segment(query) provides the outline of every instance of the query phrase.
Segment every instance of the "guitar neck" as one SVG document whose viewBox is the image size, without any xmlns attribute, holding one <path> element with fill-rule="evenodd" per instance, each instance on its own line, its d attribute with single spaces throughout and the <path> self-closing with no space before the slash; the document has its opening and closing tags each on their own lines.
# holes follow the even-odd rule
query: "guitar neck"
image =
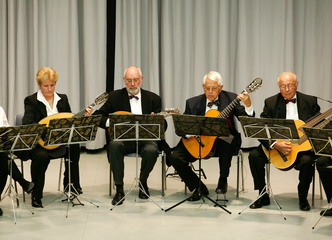
<svg viewBox="0 0 332 240">
<path fill-rule="evenodd" d="M 217 117 L 220 118 L 227 118 L 232 110 L 239 104 L 240 100 L 239 98 L 236 98 L 223 110 L 222 111 Z"/>
<path fill-rule="evenodd" d="M 331 113 L 332 115 L 332 107 L 326 111 L 314 118 L 307 123 L 302 126 L 303 127 L 313 127 L 319 129 L 324 128 L 329 122 L 332 118 Z M 299 139 L 298 143 L 301 144 L 308 139 L 306 135 L 304 135 Z M 325 118 L 328 116 L 330 116 L 326 120 Z M 325 119 L 324 121 L 321 120 Z M 318 122 L 322 121 L 321 123 Z"/>
<path fill-rule="evenodd" d="M 329 109 L 321 114 L 314 118 L 304 125 L 306 127 L 312 127 L 319 123 L 319 122 L 332 114 L 332 107 L 329 108 Z"/>
<path fill-rule="evenodd" d="M 86 110 L 85 109 L 87 108 L 82 109 L 80 112 L 79 112 L 74 115 L 73 117 L 77 117 L 84 116 L 84 114 Z M 93 103 L 88 106 L 93 107 L 97 104 Z"/>
</svg>

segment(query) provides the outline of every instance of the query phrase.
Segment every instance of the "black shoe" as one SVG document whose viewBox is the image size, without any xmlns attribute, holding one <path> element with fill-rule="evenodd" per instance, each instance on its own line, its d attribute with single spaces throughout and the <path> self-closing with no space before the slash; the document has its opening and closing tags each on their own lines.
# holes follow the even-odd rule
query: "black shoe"
<svg viewBox="0 0 332 240">
<path fill-rule="evenodd" d="M 310 210 L 310 206 L 307 200 L 302 200 L 304 201 L 300 201 L 299 204 L 300 210 L 305 211 L 309 211 Z"/>
<path fill-rule="evenodd" d="M 123 204 L 124 199 L 125 201 L 124 195 L 125 197 L 124 192 L 116 192 L 116 193 L 112 201 L 112 205 L 119 205 Z"/>
<path fill-rule="evenodd" d="M 82 188 L 78 187 L 79 188 L 75 188 L 77 192 L 79 195 L 83 194 Z"/>
<path fill-rule="evenodd" d="M 4 215 L 3 214 L 3 211 L 0 207 L 0 216 Z"/>
<path fill-rule="evenodd" d="M 255 209 L 260 208 L 264 206 L 270 205 L 270 199 L 268 195 L 266 194 L 265 193 L 263 197 L 262 195 L 262 197 L 258 199 L 248 207 L 252 208 L 250 209 Z"/>
<path fill-rule="evenodd" d="M 192 201 L 191 202 L 200 200 L 201 199 L 201 195 L 199 193 L 198 189 L 195 189 L 193 193 L 188 199 L 188 201 Z"/>
<path fill-rule="evenodd" d="M 331 208 L 327 210 L 326 209 L 326 213 L 325 210 L 321 211 L 320 214 L 322 216 L 332 216 L 332 208 Z"/>
<path fill-rule="evenodd" d="M 218 182 L 218 185 L 215 191 L 218 194 L 226 194 L 227 192 L 228 186 L 227 182 L 227 178 L 220 178 Z"/>
<path fill-rule="evenodd" d="M 42 202 L 41 199 L 33 198 L 32 199 L 32 207 L 39 208 L 43 208 Z"/>
<path fill-rule="evenodd" d="M 201 199 L 201 195 L 199 194 L 199 190 L 200 189 L 196 188 L 193 193 L 188 200 L 189 201 L 197 201 Z M 206 186 L 207 185 L 202 184 L 201 187 L 201 194 L 206 196 L 209 195 L 209 192 Z"/>
<path fill-rule="evenodd" d="M 28 181 L 22 186 L 24 191 L 29 194 L 31 193 L 34 187 L 34 183 L 32 182 L 28 182 Z"/>
<path fill-rule="evenodd" d="M 150 195 L 147 185 L 148 184 L 142 184 L 143 190 L 144 188 L 145 194 L 140 188 L 139 191 L 138 197 L 141 199 L 148 199 Z"/>
</svg>

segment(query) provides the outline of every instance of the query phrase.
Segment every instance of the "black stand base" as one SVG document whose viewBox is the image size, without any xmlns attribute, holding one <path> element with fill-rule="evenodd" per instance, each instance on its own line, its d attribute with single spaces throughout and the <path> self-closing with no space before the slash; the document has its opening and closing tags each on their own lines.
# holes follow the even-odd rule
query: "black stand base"
<svg viewBox="0 0 332 240">
<path fill-rule="evenodd" d="M 64 190 L 63 195 L 66 195 L 67 198 L 60 201 L 65 202 L 67 202 L 69 205 L 69 202 L 72 203 L 72 207 L 79 205 L 84 206 L 84 204 L 80 201 L 78 197 L 79 195 L 78 191 L 76 190 L 74 186 L 71 186 L 71 191 L 69 191 L 69 185 L 67 185 L 67 186 Z M 74 202 L 75 198 L 77 201 L 77 203 Z"/>
<path fill-rule="evenodd" d="M 212 202 L 212 204 L 213 202 L 215 207 L 219 207 L 228 213 L 231 214 L 231 212 L 226 209 L 216 201 L 215 201 L 208 196 L 204 194 L 199 194 L 199 195 L 203 201 L 204 203 L 205 201 L 204 197 L 205 198 Z M 165 208 L 165 212 L 169 211 L 174 208 L 187 201 L 192 197 L 190 196 L 185 199 L 166 209 Z"/>
<path fill-rule="evenodd" d="M 218 202 L 223 202 L 222 206 L 225 207 L 227 207 L 226 202 L 230 201 L 227 199 L 226 200 L 226 195 L 225 194 L 221 194 L 223 195 L 223 198 L 219 198 L 219 194 L 217 194 L 217 197 L 215 201 Z"/>
</svg>

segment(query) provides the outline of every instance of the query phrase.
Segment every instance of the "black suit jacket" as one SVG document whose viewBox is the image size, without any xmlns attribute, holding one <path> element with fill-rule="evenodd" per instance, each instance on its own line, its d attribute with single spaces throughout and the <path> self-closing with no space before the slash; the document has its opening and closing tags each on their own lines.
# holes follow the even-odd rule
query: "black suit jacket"
<svg viewBox="0 0 332 240">
<path fill-rule="evenodd" d="M 234 118 L 240 116 L 248 116 L 243 105 L 239 104 L 230 112 L 228 120 L 230 121 L 230 132 L 234 137 L 232 144 L 234 148 L 234 153 L 237 153 L 241 145 L 241 135 L 237 130 L 235 125 Z M 201 95 L 193 97 L 187 100 L 184 114 L 199 115 L 205 115 L 207 100 L 205 94 L 201 94 Z M 218 97 L 220 104 L 217 109 L 221 112 L 237 97 L 237 94 L 226 91 L 221 91 Z M 220 150 L 217 148 L 216 153 Z"/>
<path fill-rule="evenodd" d="M 123 89 L 116 90 L 110 93 L 107 100 L 102 107 L 98 110 L 94 112 L 94 115 L 101 114 L 102 118 L 100 125 L 101 128 L 106 128 L 105 124 L 108 118 L 109 114 L 119 111 L 124 111 L 131 112 L 131 109 L 128 94 L 126 88 L 121 88 Z M 149 114 L 152 112 L 157 113 L 161 112 L 161 98 L 157 95 L 147 90 L 141 89 L 141 93 L 142 113 L 145 114 Z"/>
<path fill-rule="evenodd" d="M 37 92 L 27 97 L 26 97 L 24 101 L 25 109 L 24 115 L 22 121 L 23 124 L 32 124 L 37 123 L 41 120 L 47 116 L 46 106 L 41 102 L 37 100 Z M 61 94 L 57 93 L 61 99 L 59 100 L 57 104 L 57 108 L 59 113 L 64 112 L 71 112 L 71 110 L 67 96 L 65 94 Z M 65 146 L 62 146 L 52 150 L 47 150 L 48 153 L 51 158 L 56 158 L 64 156 L 66 152 L 66 150 Z M 28 156 L 28 151 L 23 151 L 19 156 L 22 160 L 26 160 L 30 158 L 29 154 Z"/>
<path fill-rule="evenodd" d="M 305 122 L 316 115 L 320 113 L 320 107 L 317 102 L 317 98 L 313 96 L 308 95 L 298 92 L 296 94 L 299 119 Z M 260 116 L 263 118 L 275 118 L 286 119 L 286 105 L 283 96 L 279 93 L 266 99 L 264 105 L 263 111 Z M 261 141 L 262 144 L 268 149 L 268 141 Z"/>
<path fill-rule="evenodd" d="M 25 109 L 24 115 L 22 121 L 23 124 L 30 124 L 37 123 L 41 120 L 47 116 L 46 106 L 41 102 L 37 100 L 37 93 L 35 93 L 31 95 L 27 97 L 26 97 L 24 101 Z M 57 104 L 57 108 L 59 112 L 71 112 L 71 110 L 67 96 L 65 94 L 61 94 L 57 93 L 61 99 L 59 100 Z"/>
</svg>

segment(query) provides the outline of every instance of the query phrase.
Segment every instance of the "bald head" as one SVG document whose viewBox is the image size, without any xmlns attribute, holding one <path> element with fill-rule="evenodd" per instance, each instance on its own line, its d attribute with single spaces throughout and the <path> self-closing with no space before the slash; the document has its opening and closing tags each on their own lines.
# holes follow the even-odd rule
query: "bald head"
<svg viewBox="0 0 332 240">
<path fill-rule="evenodd" d="M 139 92 L 144 78 L 143 76 L 140 68 L 136 66 L 129 66 L 129 67 L 125 69 L 123 77 L 124 82 L 127 90 L 129 94 L 133 95 L 137 95 Z"/>
<path fill-rule="evenodd" d="M 295 74 L 291 72 L 283 72 L 278 78 L 278 84 L 280 91 L 280 92 L 285 99 L 291 99 L 295 96 L 297 89 L 298 85 L 297 78 Z"/>
</svg>

